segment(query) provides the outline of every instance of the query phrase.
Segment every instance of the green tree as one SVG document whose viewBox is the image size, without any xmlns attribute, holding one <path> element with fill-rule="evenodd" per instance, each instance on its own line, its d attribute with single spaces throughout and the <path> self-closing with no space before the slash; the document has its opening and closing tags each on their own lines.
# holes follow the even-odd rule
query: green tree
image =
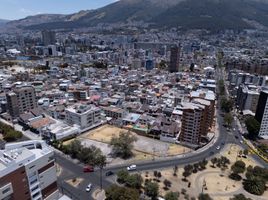
<svg viewBox="0 0 268 200">
<path fill-rule="evenodd" d="M 158 196 L 159 192 L 159 185 L 156 183 L 151 181 L 147 181 L 149 182 L 146 182 L 145 187 L 145 194 L 150 197 L 153 199 L 151 200 L 155 200 Z"/>
<path fill-rule="evenodd" d="M 215 157 L 211 159 L 211 163 L 214 165 L 211 167 L 215 167 L 215 163 L 216 164 L 218 160 L 217 157 Z"/>
<path fill-rule="evenodd" d="M 194 163 L 193 166 L 193 173 L 197 173 L 197 171 L 198 171 L 200 166 L 199 163 Z"/>
<path fill-rule="evenodd" d="M 193 169 L 193 166 L 191 165 L 186 165 L 185 167 L 184 165 L 184 170 L 187 171 L 189 171 L 191 173 Z"/>
<path fill-rule="evenodd" d="M 166 193 L 166 194 L 164 198 L 166 199 L 164 200 L 178 200 L 179 196 L 179 193 L 177 192 L 170 192 Z"/>
<path fill-rule="evenodd" d="M 235 162 L 231 167 L 232 172 L 236 174 L 239 174 L 244 173 L 244 172 L 246 168 L 246 166 L 244 162 L 240 160 L 239 160 Z"/>
<path fill-rule="evenodd" d="M 224 80 L 219 80 L 218 83 L 219 93 L 220 95 L 224 95 L 225 93 L 225 85 Z"/>
<path fill-rule="evenodd" d="M 80 152 L 81 152 L 82 146 L 80 141 L 78 140 L 73 140 L 69 145 L 69 150 L 72 157 L 73 158 L 77 158 Z"/>
<path fill-rule="evenodd" d="M 173 172 L 173 176 L 177 176 L 178 168 L 178 166 L 176 164 L 173 169 L 174 171 Z"/>
<path fill-rule="evenodd" d="M 243 152 L 244 156 L 247 157 L 249 153 L 248 149 L 244 149 Z"/>
<path fill-rule="evenodd" d="M 184 178 L 184 179 L 182 180 L 187 181 L 187 176 L 188 178 L 191 174 L 191 172 L 189 171 L 184 171 L 182 174 Z"/>
<path fill-rule="evenodd" d="M 243 182 L 243 186 L 246 191 L 252 194 L 257 195 L 262 195 L 266 189 L 265 181 L 263 179 L 256 177 L 253 178 L 244 180 Z"/>
<path fill-rule="evenodd" d="M 233 121 L 233 117 L 231 113 L 226 113 L 224 117 L 224 121 L 227 126 L 230 127 Z"/>
<path fill-rule="evenodd" d="M 170 188 L 172 183 L 170 182 L 172 181 L 170 181 L 166 179 L 163 181 L 164 187 L 165 188 L 163 189 L 168 190 L 169 186 Z"/>
<path fill-rule="evenodd" d="M 253 117 L 249 117 L 251 118 L 248 118 L 245 122 L 248 132 L 249 135 L 248 135 L 250 139 L 254 139 L 255 140 L 258 136 L 260 128 L 260 123 Z"/>
<path fill-rule="evenodd" d="M 208 164 L 208 161 L 205 159 L 203 160 L 198 163 L 200 167 L 201 171 L 202 170 L 206 169 L 206 165 Z"/>
<path fill-rule="evenodd" d="M 138 190 L 131 188 L 124 187 L 120 187 L 116 185 L 113 185 L 111 186 L 105 190 L 106 198 L 106 200 L 139 200 L 139 194 Z"/>
<path fill-rule="evenodd" d="M 232 111 L 233 105 L 234 104 L 232 100 L 229 99 L 229 100 L 225 97 L 224 96 L 221 100 L 221 108 L 224 112 L 228 113 Z"/>
<path fill-rule="evenodd" d="M 217 166 L 221 168 L 227 168 L 228 166 L 226 165 L 230 164 L 230 160 L 226 157 L 225 156 L 221 156 L 217 161 Z"/>
<path fill-rule="evenodd" d="M 133 143 L 138 140 L 137 139 L 137 138 L 129 133 L 125 132 L 123 133 L 121 133 L 117 138 L 116 136 L 112 137 L 110 144 L 111 147 L 112 145 L 112 150 L 114 155 L 118 156 L 124 159 L 126 159 L 132 156 L 133 155 L 132 151 L 133 147 Z"/>
<path fill-rule="evenodd" d="M 247 179 L 250 179 L 257 178 L 261 179 L 265 181 L 268 181 L 268 169 L 263 168 L 258 166 L 256 166 L 253 168 L 249 166 L 247 169 L 247 171 L 246 175 Z"/>
<path fill-rule="evenodd" d="M 238 195 L 233 195 L 235 196 L 230 199 L 231 200 L 253 200 L 250 198 L 245 197 L 243 194 L 236 194 Z"/>
<path fill-rule="evenodd" d="M 127 170 L 121 170 L 117 172 L 117 181 L 122 184 L 125 183 L 126 183 L 127 180 L 129 176 L 129 174 Z"/>
<path fill-rule="evenodd" d="M 208 195 L 210 194 L 201 193 L 200 195 L 199 193 L 198 200 L 214 200 Z"/>
<path fill-rule="evenodd" d="M 7 142 L 13 142 L 22 137 L 22 133 L 14 130 L 9 130 L 7 133 L 6 131 L 6 135 L 5 133 L 3 139 Z"/>
<path fill-rule="evenodd" d="M 134 175 L 129 175 L 126 179 L 126 186 L 137 189 L 140 189 L 142 185 L 143 181 L 143 179 L 141 175 L 139 174 L 132 174 Z"/>
<path fill-rule="evenodd" d="M 18 131 L 17 131 L 12 127 L 3 123 L 0 122 L 0 134 L 4 135 L 3 136 L 3 139 L 8 142 L 13 142 L 22 137 L 22 133 Z"/>
</svg>

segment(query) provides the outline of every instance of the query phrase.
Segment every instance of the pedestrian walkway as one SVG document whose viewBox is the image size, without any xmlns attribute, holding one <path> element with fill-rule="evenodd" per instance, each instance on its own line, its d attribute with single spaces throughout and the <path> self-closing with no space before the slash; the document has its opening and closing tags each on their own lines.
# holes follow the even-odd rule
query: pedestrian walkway
<svg viewBox="0 0 268 200">
<path fill-rule="evenodd" d="M 97 189 L 97 191 L 96 189 L 92 195 L 93 199 L 98 200 L 105 200 L 106 196 L 105 198 L 105 191 L 103 190 Z"/>
</svg>

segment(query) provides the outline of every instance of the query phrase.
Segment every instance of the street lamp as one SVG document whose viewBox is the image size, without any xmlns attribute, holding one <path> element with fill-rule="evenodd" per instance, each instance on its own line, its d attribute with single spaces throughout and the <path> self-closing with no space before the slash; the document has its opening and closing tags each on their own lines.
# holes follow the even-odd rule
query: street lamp
<svg viewBox="0 0 268 200">
<path fill-rule="evenodd" d="M 100 185 L 101 191 L 103 187 L 103 184 L 102 181 L 103 183 L 102 178 L 102 174 L 103 166 L 100 166 Z"/>
</svg>

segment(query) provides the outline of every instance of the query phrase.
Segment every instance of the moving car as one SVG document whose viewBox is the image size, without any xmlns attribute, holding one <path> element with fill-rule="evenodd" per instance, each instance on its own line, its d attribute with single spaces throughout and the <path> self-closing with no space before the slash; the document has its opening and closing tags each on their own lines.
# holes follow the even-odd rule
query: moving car
<svg viewBox="0 0 268 200">
<path fill-rule="evenodd" d="M 220 148 L 220 146 L 217 146 L 216 149 L 219 150 Z"/>
<path fill-rule="evenodd" d="M 86 192 L 90 192 L 92 188 L 92 184 L 90 182 L 86 188 Z"/>
<path fill-rule="evenodd" d="M 130 171 L 136 170 L 137 166 L 135 165 L 129 165 L 131 166 L 127 167 L 127 170 Z"/>
<path fill-rule="evenodd" d="M 114 174 L 114 172 L 110 171 L 109 171 L 105 173 L 106 176 L 110 176 Z"/>
<path fill-rule="evenodd" d="M 93 167 L 89 165 L 85 166 L 84 165 L 83 172 L 87 173 L 85 172 L 94 172 L 94 167 Z"/>
</svg>

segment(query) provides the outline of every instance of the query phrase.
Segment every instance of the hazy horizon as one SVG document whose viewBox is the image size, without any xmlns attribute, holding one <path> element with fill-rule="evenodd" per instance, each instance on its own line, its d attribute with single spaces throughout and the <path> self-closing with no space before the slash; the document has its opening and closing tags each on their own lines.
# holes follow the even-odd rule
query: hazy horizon
<svg viewBox="0 0 268 200">
<path fill-rule="evenodd" d="M 41 14 L 71 14 L 77 12 L 81 10 L 87 10 L 99 8 L 103 6 L 107 5 L 116 1 L 117 0 L 48 0 L 44 1 L 30 0 L 1 0 L 0 15 L 0 19 L 10 20 L 14 20 L 23 18 L 34 15 Z"/>
</svg>

